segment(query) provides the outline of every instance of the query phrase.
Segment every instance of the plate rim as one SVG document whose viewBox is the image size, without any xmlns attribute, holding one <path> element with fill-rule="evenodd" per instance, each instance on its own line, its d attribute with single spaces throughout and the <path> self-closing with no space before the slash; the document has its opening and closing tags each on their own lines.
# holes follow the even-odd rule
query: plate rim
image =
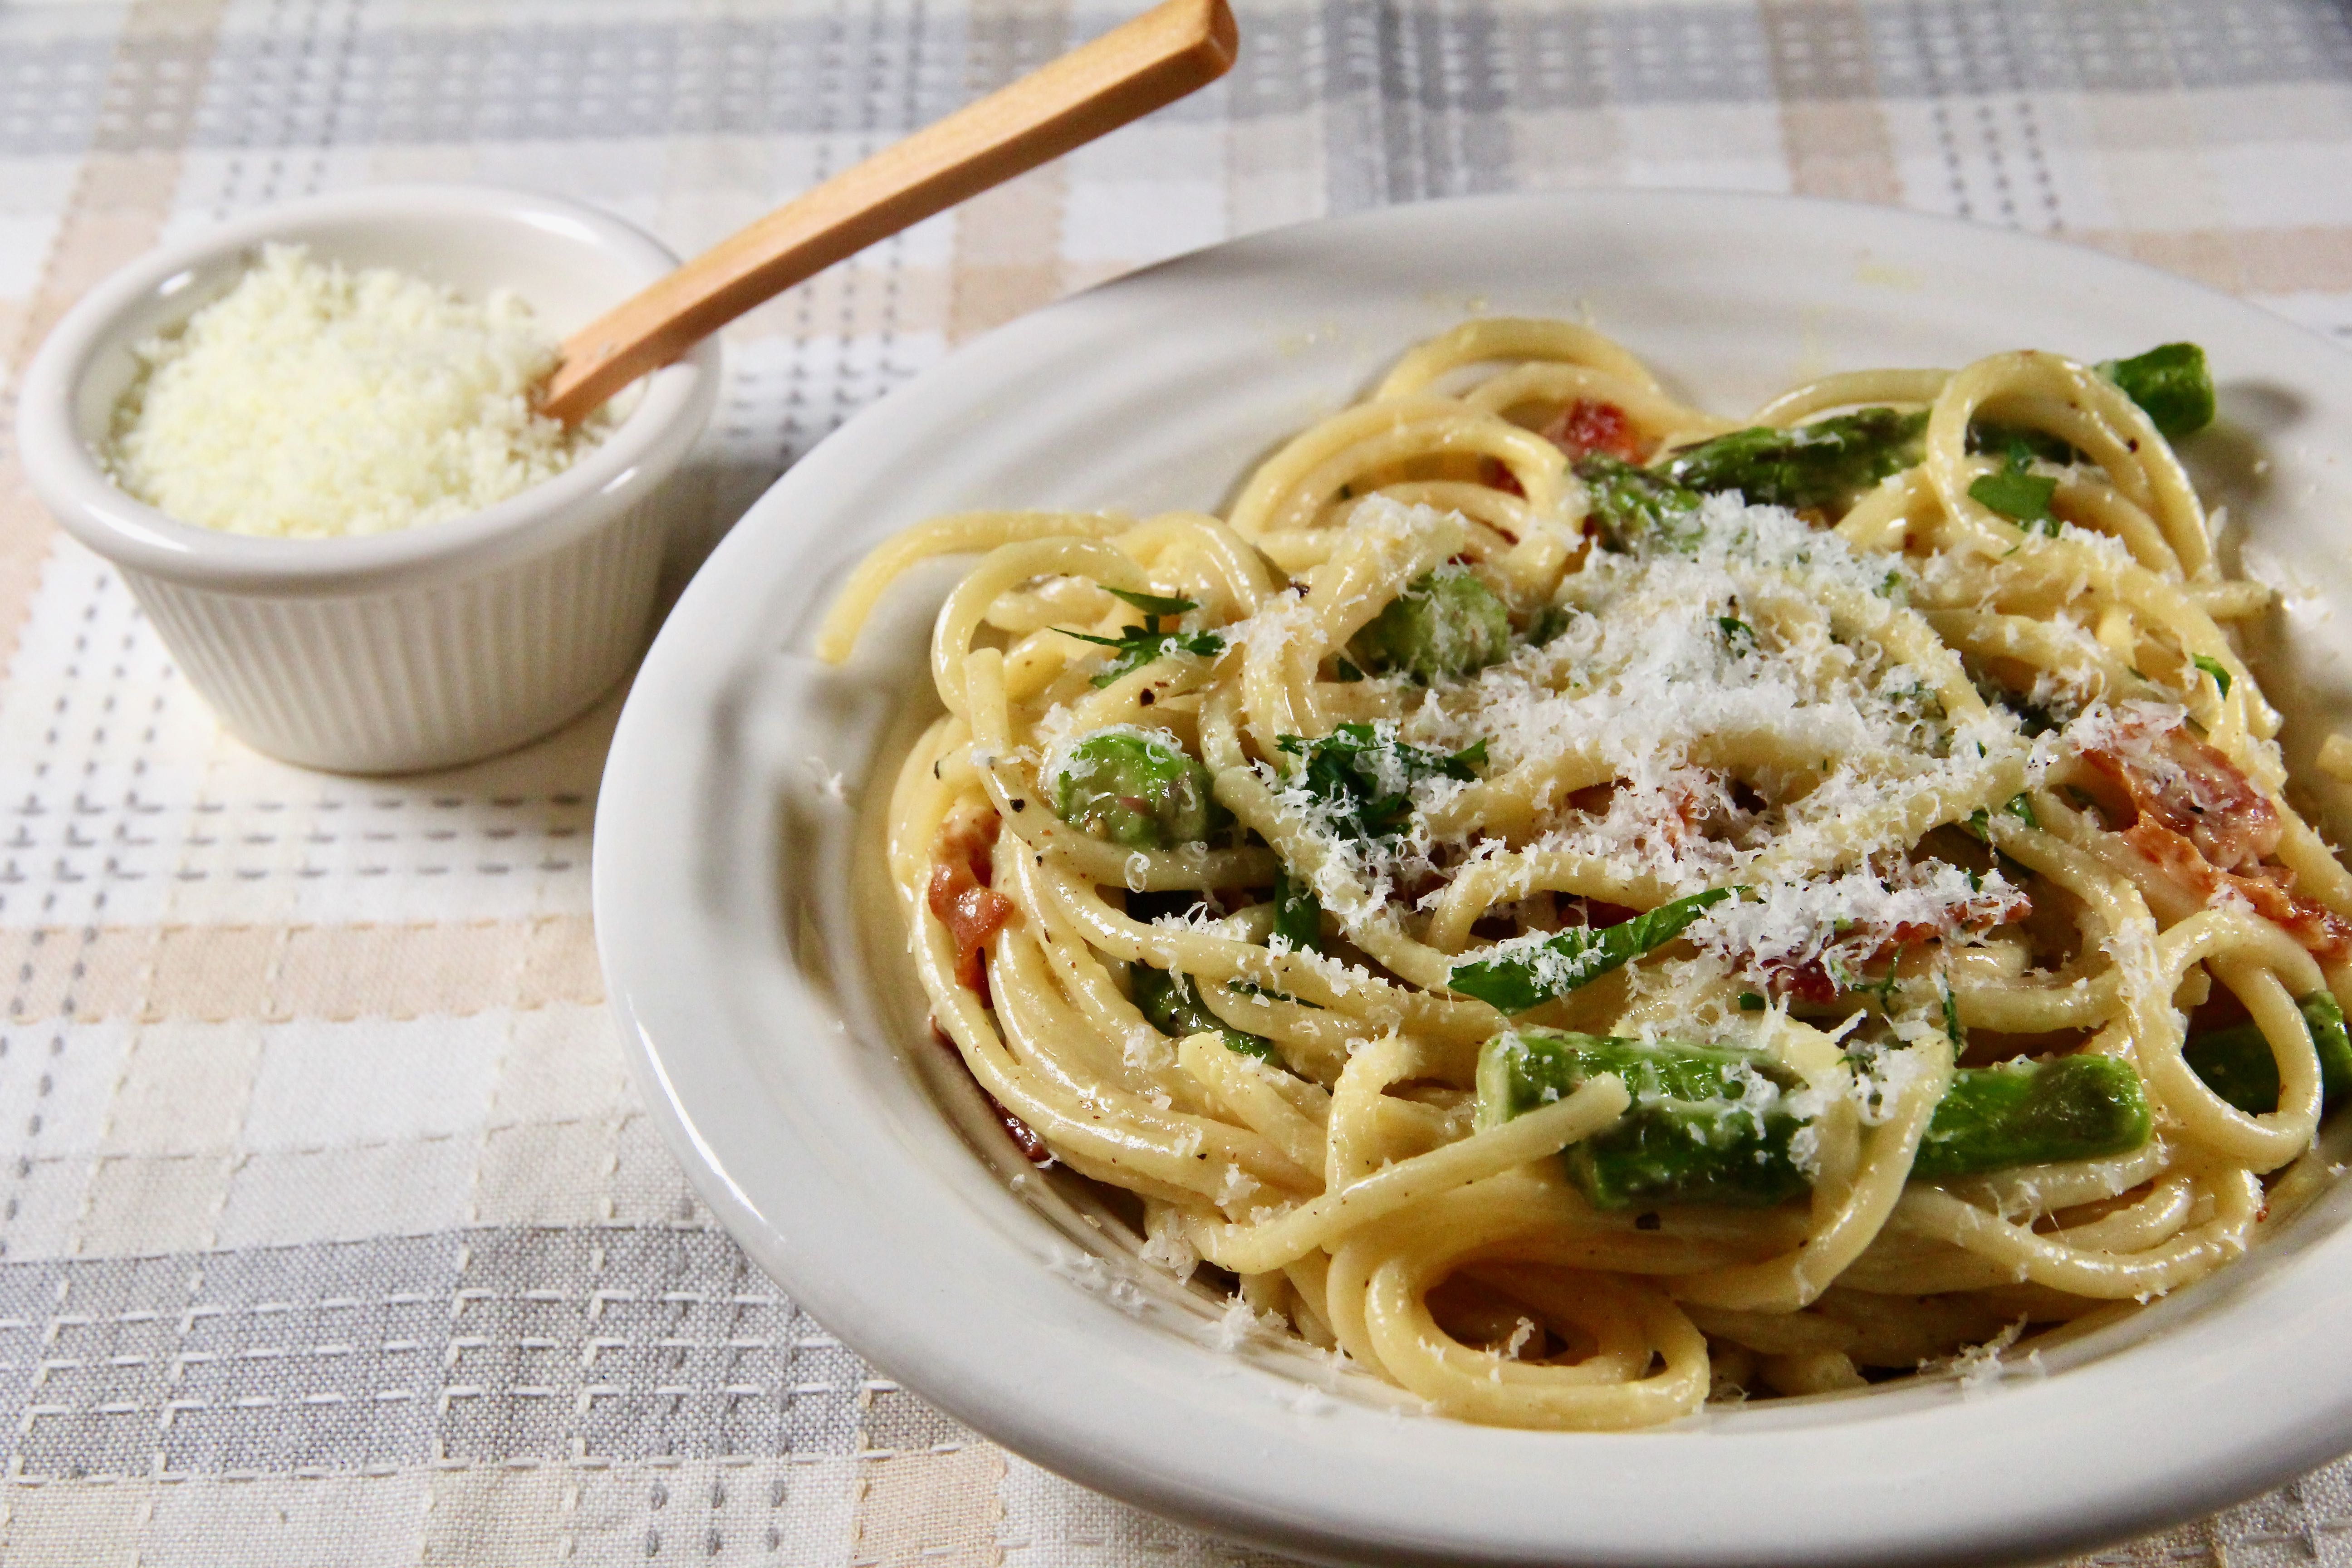
<svg viewBox="0 0 2352 1568">
<path fill-rule="evenodd" d="M 2291 1476 L 2352 1446 L 2352 1375 L 2283 1382 L 2257 1392 L 2301 1423 L 2283 1436 L 2287 1414 L 2208 1443 L 2174 1444 L 2155 1467 L 2081 1493 L 2042 1484 L 2022 1506 L 1979 1516 L 1956 1534 L 1947 1509 L 1859 1534 L 1836 1520 L 1777 1534 L 1741 1520 L 1677 1518 L 1674 1529 L 1564 1540 L 1507 1531 L 1464 1533 L 1458 1518 L 1433 1529 L 1373 1507 L 1370 1517 L 1331 1509 L 1330 1499 L 1223 1468 L 1110 1444 L 1071 1390 L 1024 1399 L 1001 1374 L 950 1376 L 922 1356 L 930 1334 L 910 1330 L 904 1312 L 846 1319 L 872 1302 L 829 1275 L 841 1238 L 809 1245 L 801 1224 L 772 1218 L 727 1169 L 728 1107 L 688 1102 L 662 1042 L 725 1025 L 723 1012 L 681 1000 L 650 957 L 680 945 L 640 910 L 658 803 L 674 810 L 677 694 L 712 696 L 736 662 L 695 638 L 746 594 L 760 545 L 793 563 L 825 552 L 822 542 L 771 542 L 793 529 L 792 511 L 912 408 L 937 402 L 1137 295 L 1189 286 L 1222 267 L 1276 259 L 1303 245 L 1363 243 L 1391 226 L 1535 211 L 1597 216 L 1701 208 L 1872 229 L 1927 229 L 2105 271 L 2164 290 L 2186 289 L 2337 356 L 2326 338 L 2245 302 L 2126 258 L 1904 209 L 1751 193 L 1606 191 L 1502 194 L 1389 207 L 1266 231 L 1161 263 L 1057 303 L 968 342 L 857 414 L 801 459 L 742 518 L 686 591 L 648 655 L 618 723 L 598 802 L 592 870 L 594 923 L 611 1004 L 648 1110 L 714 1213 L 757 1262 L 854 1350 L 979 1431 L 1080 1483 L 1209 1530 L 1324 1558 L 1513 1563 L 1557 1560 L 1567 1546 L 1587 1562 L 1618 1563 L 1812 1562 L 1976 1562 L 2073 1550 L 2198 1515 Z M 1683 1427 L 1631 1435 L 1518 1434 L 1444 1423 L 1448 1452 L 1501 1460 L 1538 1441 L 1562 1468 L 1639 1491 L 1655 1452 L 1703 1444 L 1721 1461 L 1779 1439 Z M 1927 1449 L 1994 1452 L 1962 1401 L 1900 1411 L 1882 1395 L 1842 1427 L 1859 1431 L 1928 1418 L 1938 1427 Z M 1145 1355 L 1099 1310 L 1081 1321 L 1098 1372 L 1106 1337 L 1123 1357 Z M 2352 1280 L 2352 1226 L 2297 1249 L 2332 1250 L 2341 1278 Z M 2065 1374 L 2085 1391 L 2134 1352 L 2126 1351 Z M 2007 1388 L 2000 1404 L 2047 1405 L 2058 1380 L 2039 1388 Z M 1941 1470 L 1901 1484 L 1950 1486 Z"/>
</svg>

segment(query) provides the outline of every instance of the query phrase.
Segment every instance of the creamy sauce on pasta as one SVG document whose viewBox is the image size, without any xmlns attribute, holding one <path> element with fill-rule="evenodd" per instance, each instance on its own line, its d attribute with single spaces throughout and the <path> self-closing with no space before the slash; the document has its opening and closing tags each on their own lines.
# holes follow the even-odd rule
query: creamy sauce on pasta
<svg viewBox="0 0 2352 1568">
<path fill-rule="evenodd" d="M 932 669 L 944 712 L 907 757 L 889 807 L 888 872 L 935 1019 L 1026 1151 L 1136 1195 L 1149 1259 L 1233 1290 L 1238 1302 L 1465 1420 L 1597 1430 L 1666 1422 L 1717 1399 L 1828 1391 L 2018 1353 L 2211 1273 L 2315 1192 L 2326 1170 L 2311 1149 L 2327 1092 L 2352 1064 L 2336 998 L 2352 994 L 2352 879 L 2284 799 L 2278 726 L 2233 638 L 2267 594 L 2219 574 L 2203 511 L 2157 420 L 2178 418 L 2179 354 L 2092 368 L 2046 353 L 2002 353 L 1959 370 L 1843 374 L 1793 389 L 1739 426 L 1682 403 L 1618 344 L 1568 322 L 1481 320 L 1412 351 L 1367 400 L 1299 434 L 1249 478 L 1225 516 L 981 513 L 937 520 L 877 552 L 837 603 L 819 650 L 838 660 L 892 577 L 929 555 L 978 556 L 939 614 Z"/>
</svg>

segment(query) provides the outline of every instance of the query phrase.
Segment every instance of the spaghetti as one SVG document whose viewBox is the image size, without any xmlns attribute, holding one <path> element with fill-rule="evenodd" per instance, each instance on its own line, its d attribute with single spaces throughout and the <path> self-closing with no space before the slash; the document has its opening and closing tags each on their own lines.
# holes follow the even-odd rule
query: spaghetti
<svg viewBox="0 0 2352 1568">
<path fill-rule="evenodd" d="M 2043 1342 L 2210 1274 L 2315 1191 L 2326 1173 L 2313 1140 L 2330 1091 L 2352 1083 L 2338 997 L 2352 997 L 2352 879 L 2284 798 L 2278 726 L 2228 629 L 2265 609 L 2266 590 L 2220 575 L 2202 509 L 2167 438 L 2211 415 L 2201 357 L 2184 344 L 2096 369 L 2042 353 L 2000 353 L 1960 370 L 1837 374 L 1786 393 L 1740 429 L 1679 401 L 1622 347 L 1564 321 L 1477 320 L 1411 351 L 1368 398 L 1299 434 L 1250 476 L 1226 516 L 983 513 L 942 518 L 893 540 L 861 565 L 822 629 L 819 653 L 838 661 L 890 580 L 927 556 L 978 554 L 937 616 L 930 665 L 944 711 L 907 757 L 889 805 L 887 862 L 936 1024 L 1033 1153 L 1133 1195 L 1148 1258 L 1229 1280 L 1240 1305 L 1468 1420 L 1533 1427 L 1623 1429 L 1685 1416 L 1711 1398 L 1827 1392 Z"/>
</svg>

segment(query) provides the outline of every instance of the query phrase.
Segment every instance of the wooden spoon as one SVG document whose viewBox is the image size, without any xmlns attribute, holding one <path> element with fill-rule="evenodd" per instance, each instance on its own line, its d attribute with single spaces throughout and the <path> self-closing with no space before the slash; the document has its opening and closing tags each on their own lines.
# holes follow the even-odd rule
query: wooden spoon
<svg viewBox="0 0 2352 1568">
<path fill-rule="evenodd" d="M 931 216 L 1183 97 L 1223 75 L 1236 57 L 1237 29 L 1225 0 L 1165 0 L 1154 9 L 934 123 L 791 201 L 623 303 L 565 341 L 541 402 L 541 412 L 574 424 L 635 377 L 670 363 L 704 337 L 792 285 Z"/>
</svg>

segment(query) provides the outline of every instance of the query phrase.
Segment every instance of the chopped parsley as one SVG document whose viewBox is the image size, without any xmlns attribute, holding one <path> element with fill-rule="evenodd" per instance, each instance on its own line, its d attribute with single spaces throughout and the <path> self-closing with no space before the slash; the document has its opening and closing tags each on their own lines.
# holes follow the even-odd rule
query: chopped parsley
<svg viewBox="0 0 2352 1568">
<path fill-rule="evenodd" d="M 1108 588 L 1108 593 L 1145 613 L 1143 626 L 1128 628 L 1117 637 L 1106 637 L 1060 627 L 1062 634 L 1118 651 L 1117 656 L 1089 683 L 1097 689 L 1107 688 L 1132 671 L 1175 653 L 1212 658 L 1224 650 L 1225 641 L 1213 631 L 1192 634 L 1161 630 L 1161 617 L 1180 615 L 1199 607 L 1197 602 L 1187 599 Z"/>
<path fill-rule="evenodd" d="M 1487 758 L 1485 741 L 1447 756 L 1382 737 L 1370 722 L 1344 723 L 1328 734 L 1311 740 L 1291 735 L 1277 736 L 1277 749 L 1300 760 L 1294 780 L 1314 796 L 1343 835 L 1370 842 L 1402 835 L 1413 812 L 1408 789 L 1412 783 L 1435 776 L 1471 782 Z"/>
<path fill-rule="evenodd" d="M 2002 469 L 1979 477 L 1969 488 L 1969 497 L 1990 509 L 2026 526 L 2056 536 L 2059 524 L 2050 506 L 2058 482 L 2054 478 L 2031 473 L 2032 454 L 2023 440 L 2011 440 Z"/>
<path fill-rule="evenodd" d="M 2042 826 L 2028 793 L 2019 793 L 1999 808 L 2002 814 L 2010 816 L 2032 828 L 2039 830 Z M 1981 843 L 1991 845 L 1990 816 L 1986 808 L 1979 807 L 1960 826 Z M 1995 858 L 1998 868 L 2013 881 L 2022 881 L 2033 876 L 2032 868 L 1996 849 Z"/>
<path fill-rule="evenodd" d="M 1161 616 L 1181 615 L 1199 607 L 1198 602 L 1180 597 L 1152 595 L 1107 587 L 1106 591 L 1146 614 L 1147 617 L 1154 620 Z"/>
</svg>

